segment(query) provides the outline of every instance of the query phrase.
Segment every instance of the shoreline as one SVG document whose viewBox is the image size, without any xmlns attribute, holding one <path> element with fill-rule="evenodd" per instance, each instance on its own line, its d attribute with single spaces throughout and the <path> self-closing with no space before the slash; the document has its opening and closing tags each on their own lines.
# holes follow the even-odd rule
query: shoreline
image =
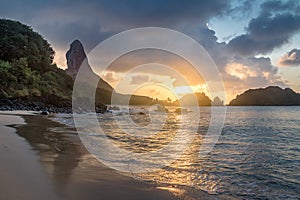
<svg viewBox="0 0 300 200">
<path fill-rule="evenodd" d="M 1 177 L 0 188 L 0 199 L 19 199 L 19 194 L 24 199 L 82 199 L 169 199 L 177 199 L 174 195 L 169 192 L 154 186 L 134 179 L 130 177 L 122 175 L 115 171 L 104 166 L 86 151 L 84 146 L 80 143 L 78 135 L 71 129 L 69 130 L 66 126 L 50 120 L 46 116 L 36 115 L 32 112 L 21 111 L 7 111 L 5 112 L 0 112 L 0 125 L 1 131 L 0 140 L 1 162 L 4 163 L 0 168 Z M 30 181 L 38 182 L 38 185 L 30 184 Z M 21 158 L 23 162 L 21 166 L 18 164 Z M 14 145 L 7 145 L 10 140 Z M 9 169 L 9 173 L 2 174 Z M 22 184 L 19 188 L 17 183 Z M 15 173 L 19 176 L 14 177 Z M 14 192 L 17 188 L 18 192 Z"/>
<path fill-rule="evenodd" d="M 50 183 L 50 181 L 45 173 L 43 168 L 40 166 L 38 156 L 34 154 L 29 145 L 15 133 L 15 129 L 10 126 L 17 125 L 24 125 L 24 121 L 21 116 L 13 114 L 3 115 L 1 112 L 0 117 L 0 156 L 1 163 L 0 168 L 1 177 L 0 186 L 0 199 L 23 199 L 27 200 L 34 199 L 60 199 L 53 191 L 55 190 Z"/>
</svg>

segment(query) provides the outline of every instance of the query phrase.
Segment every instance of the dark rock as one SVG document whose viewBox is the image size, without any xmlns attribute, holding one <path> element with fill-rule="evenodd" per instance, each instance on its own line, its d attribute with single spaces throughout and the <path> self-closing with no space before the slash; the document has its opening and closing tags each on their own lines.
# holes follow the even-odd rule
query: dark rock
<svg viewBox="0 0 300 200">
<path fill-rule="evenodd" d="M 289 88 L 283 89 L 279 87 L 275 86 L 271 86 L 266 88 L 252 89 L 248 90 L 242 94 L 237 96 L 234 100 L 231 101 L 229 105 L 232 106 L 293 106 L 300 105 L 300 95 Z"/>
<path fill-rule="evenodd" d="M 13 106 L 14 104 L 11 100 L 7 99 L 1 99 L 0 102 L 1 105 Z"/>
<path fill-rule="evenodd" d="M 73 79 L 75 79 L 78 71 L 84 60 L 87 59 L 83 46 L 79 40 L 76 40 L 71 43 L 69 51 L 66 53 L 67 65 L 68 67 L 66 71 Z"/>
<path fill-rule="evenodd" d="M 66 70 L 67 74 L 69 74 L 75 81 L 76 76 L 78 72 L 81 67 L 84 69 L 82 73 L 85 75 L 83 76 L 89 77 L 85 80 L 90 80 L 90 78 L 95 78 L 100 81 L 99 82 L 97 87 L 101 89 L 103 89 L 112 92 L 113 90 L 112 86 L 111 86 L 105 81 L 100 77 L 94 73 L 91 67 L 88 62 L 88 59 L 86 55 L 82 44 L 79 40 L 76 40 L 71 43 L 70 48 L 66 54 L 67 64 L 68 68 Z"/>
<path fill-rule="evenodd" d="M 40 114 L 43 115 L 49 115 L 49 112 L 45 110 L 43 112 L 42 110 Z"/>
</svg>

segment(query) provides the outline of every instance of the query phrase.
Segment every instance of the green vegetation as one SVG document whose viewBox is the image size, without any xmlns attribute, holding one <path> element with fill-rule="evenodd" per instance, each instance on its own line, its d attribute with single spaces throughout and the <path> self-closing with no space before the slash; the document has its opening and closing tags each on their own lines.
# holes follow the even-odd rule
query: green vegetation
<svg viewBox="0 0 300 200">
<path fill-rule="evenodd" d="M 19 22 L 5 19 L 0 19 L 0 60 L 12 62 L 16 59 L 26 58 L 28 63 L 28 67 L 38 71 L 42 71 L 42 72 L 50 70 L 54 57 L 55 53 L 49 43 L 40 35 L 32 30 L 32 28 Z"/>
<path fill-rule="evenodd" d="M 0 98 L 14 98 L 30 96 L 45 96 L 54 94 L 62 98 L 67 99 L 71 98 L 73 82 L 72 78 L 66 74 L 64 70 L 59 69 L 55 64 L 52 64 L 54 56 L 54 52 L 49 43 L 41 37 L 42 36 L 35 32 L 30 27 L 15 21 L 3 19 L 0 19 Z"/>
</svg>

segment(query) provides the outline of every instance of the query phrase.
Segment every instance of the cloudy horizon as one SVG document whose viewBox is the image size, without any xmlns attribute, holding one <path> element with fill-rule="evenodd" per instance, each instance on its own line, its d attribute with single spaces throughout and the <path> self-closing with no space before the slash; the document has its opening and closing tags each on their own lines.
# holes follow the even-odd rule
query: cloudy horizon
<svg viewBox="0 0 300 200">
<path fill-rule="evenodd" d="M 149 1 L 129 0 L 120 2 L 104 0 L 73 1 L 69 3 L 61 0 L 49 1 L 20 1 L 12 0 L 1 4 L 1 18 L 17 20 L 30 26 L 46 38 L 56 51 L 55 62 L 62 68 L 66 68 L 65 54 L 73 40 L 78 39 L 82 42 L 88 53 L 100 42 L 117 33 L 133 28 L 153 26 L 173 29 L 188 35 L 201 44 L 214 60 L 222 76 L 228 97 L 227 102 L 246 89 L 265 87 L 271 85 L 283 87 L 289 87 L 300 93 L 299 75 L 300 63 L 300 5 L 299 1 L 283 0 L 259 0 L 253 1 L 247 0 L 239 1 L 235 0 L 227 1 L 212 0 L 203 2 L 195 0 L 185 1 L 160 0 Z M 122 68 L 114 66 L 103 78 L 113 85 L 122 77 Z M 150 79 L 144 72 L 132 74 L 130 85 L 138 84 L 141 79 Z M 170 75 L 164 73 L 164 77 L 154 77 L 161 82 L 165 81 L 176 86 L 176 79 Z M 200 91 L 204 88 L 201 82 L 192 85 L 195 91 Z M 185 71 L 187 64 L 176 64 L 179 70 Z M 177 58 L 170 58 L 169 63 L 174 63 Z M 140 59 L 142 55 L 130 59 Z M 124 67 L 127 62 L 123 61 Z M 153 92 L 158 95 L 157 91 Z"/>
</svg>

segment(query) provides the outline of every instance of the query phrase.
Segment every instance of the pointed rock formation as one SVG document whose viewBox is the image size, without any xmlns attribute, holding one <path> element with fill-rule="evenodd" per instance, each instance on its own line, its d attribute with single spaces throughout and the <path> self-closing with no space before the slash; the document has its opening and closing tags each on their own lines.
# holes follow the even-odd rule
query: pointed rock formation
<svg viewBox="0 0 300 200">
<path fill-rule="evenodd" d="M 87 58 L 84 50 L 83 46 L 79 40 L 76 40 L 71 43 L 70 48 L 66 54 L 67 63 L 68 69 L 67 67 L 66 71 L 73 79 L 75 79 L 78 71 L 84 60 Z"/>
<path fill-rule="evenodd" d="M 71 43 L 70 48 L 66 54 L 68 68 L 66 69 L 66 73 L 68 74 L 75 80 L 76 77 L 79 70 L 80 69 L 81 76 L 76 79 L 85 83 L 93 83 L 97 79 L 98 83 L 96 91 L 95 98 L 96 103 L 111 104 L 111 98 L 113 91 L 115 95 L 115 103 L 127 105 L 129 98 L 132 105 L 150 105 L 153 103 L 153 99 L 149 97 L 144 96 L 132 95 L 125 95 L 114 92 L 114 89 L 105 81 L 101 77 L 94 73 L 88 61 L 87 55 L 85 53 L 84 48 L 82 44 L 79 40 L 76 40 Z M 85 99 L 79 98 L 78 101 L 82 103 L 86 102 L 90 99 Z M 104 108 L 103 104 L 98 104 L 101 105 L 96 107 Z"/>
<path fill-rule="evenodd" d="M 82 44 L 79 40 L 76 40 L 71 43 L 70 48 L 66 54 L 67 64 L 68 68 L 66 70 L 67 74 L 68 74 L 75 80 L 77 74 L 81 66 L 84 66 L 85 71 L 83 72 L 87 74 L 96 76 L 100 78 L 98 86 L 99 89 L 103 89 L 112 92 L 113 90 L 112 86 L 111 86 L 105 81 L 100 77 L 94 73 L 91 67 L 88 62 L 88 59 L 85 53 L 84 48 Z"/>
</svg>

